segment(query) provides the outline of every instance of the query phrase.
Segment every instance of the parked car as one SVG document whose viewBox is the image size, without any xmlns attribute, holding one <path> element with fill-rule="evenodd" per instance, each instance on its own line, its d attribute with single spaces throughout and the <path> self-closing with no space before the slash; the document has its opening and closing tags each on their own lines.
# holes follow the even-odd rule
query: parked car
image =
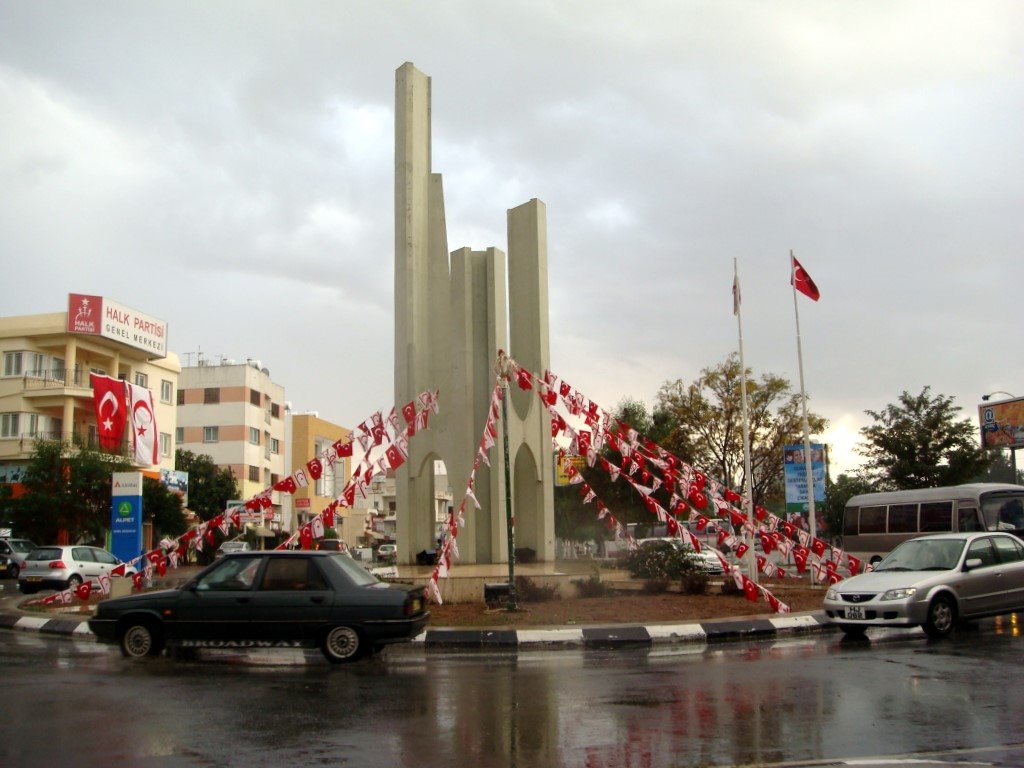
<svg viewBox="0 0 1024 768">
<path fill-rule="evenodd" d="M 330 551 L 338 551 L 348 553 L 348 547 L 343 540 L 323 538 L 317 541 L 316 548 L 317 550 Z"/>
<path fill-rule="evenodd" d="M 376 551 L 378 561 L 393 562 L 397 560 L 397 545 L 393 544 L 381 544 Z"/>
<path fill-rule="evenodd" d="M 81 545 L 38 546 L 29 553 L 23 563 L 18 581 L 21 593 L 32 594 L 43 588 L 62 590 L 75 587 L 105 574 L 110 575 L 113 570 L 124 563 L 108 551 L 97 547 Z M 136 568 L 125 565 L 125 576 L 136 574 Z"/>
<path fill-rule="evenodd" d="M 123 655 L 133 659 L 158 655 L 168 642 L 186 648 L 318 646 L 331 663 L 350 662 L 385 645 L 409 640 L 423 630 L 429 618 L 422 587 L 403 587 L 382 583 L 347 555 L 336 551 L 274 551 L 228 553 L 179 588 L 131 595 L 101 602 L 88 625 L 100 641 L 119 644 Z"/>
<path fill-rule="evenodd" d="M 688 553 L 694 558 L 703 572 L 709 575 L 721 575 L 725 572 L 723 566 L 717 555 L 702 548 L 700 552 L 696 551 L 689 542 L 682 539 L 671 537 L 660 537 L 658 538 L 647 538 L 637 540 L 637 545 L 641 547 L 649 545 L 654 542 L 666 541 L 677 549 Z"/>
<path fill-rule="evenodd" d="M 235 552 L 241 552 L 252 551 L 247 541 L 241 540 L 232 540 L 223 542 L 214 553 L 215 559 L 219 558 L 228 553 Z"/>
<path fill-rule="evenodd" d="M 25 539 L 4 538 L 0 540 L 0 577 L 6 578 L 17 579 L 20 573 L 25 559 L 36 546 L 32 541 Z"/>
<path fill-rule="evenodd" d="M 930 637 L 944 637 L 953 631 L 957 623 L 982 617 L 1024 610 L 1024 544 L 1011 534 L 993 532 L 936 534 L 909 540 L 896 547 L 870 572 L 849 578 L 831 587 L 824 598 L 824 609 L 828 620 L 849 635 L 862 635 L 867 628 L 877 626 L 921 626 Z"/>
</svg>

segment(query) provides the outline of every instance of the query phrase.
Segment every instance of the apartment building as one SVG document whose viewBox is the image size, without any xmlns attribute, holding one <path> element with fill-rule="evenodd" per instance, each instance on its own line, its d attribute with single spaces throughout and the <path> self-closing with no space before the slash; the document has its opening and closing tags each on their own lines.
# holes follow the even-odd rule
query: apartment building
<svg viewBox="0 0 1024 768">
<path fill-rule="evenodd" d="M 294 495 L 282 494 L 282 504 L 286 529 L 293 531 L 319 513 L 340 495 L 352 474 L 351 458 L 342 457 L 334 460 L 333 466 L 328 462 L 322 462 L 323 470 L 319 479 L 309 478 L 309 485 L 297 489 Z M 312 459 L 322 456 L 337 440 L 346 441 L 351 437 L 352 431 L 321 418 L 317 412 L 289 413 L 285 415 L 289 428 L 287 465 L 289 474 L 305 468 Z M 340 514 L 336 517 L 335 526 L 341 538 L 345 538 L 345 518 L 350 514 L 348 509 L 338 509 Z"/>
<path fill-rule="evenodd" d="M 198 455 L 209 455 L 217 466 L 230 469 L 237 479 L 242 498 L 247 499 L 270 487 L 287 474 L 285 459 L 285 389 L 271 380 L 270 371 L 257 360 L 247 360 L 244 364 L 227 359 L 213 365 L 200 357 L 199 364 L 181 368 L 177 396 L 177 421 L 176 442 L 179 447 Z M 269 525 L 271 530 L 283 530 L 280 493 L 272 492 L 274 518 Z"/>
<path fill-rule="evenodd" d="M 96 449 L 99 445 L 94 401 L 89 372 L 120 378 L 152 390 L 158 439 L 159 465 L 140 467 L 145 470 L 174 469 L 176 413 L 175 402 L 180 366 L 177 356 L 167 350 L 167 324 L 102 296 L 70 294 L 66 312 L 0 318 L 0 482 L 17 484 L 37 439 L 57 439 Z M 133 457 L 130 431 L 125 432 L 118 454 Z"/>
</svg>

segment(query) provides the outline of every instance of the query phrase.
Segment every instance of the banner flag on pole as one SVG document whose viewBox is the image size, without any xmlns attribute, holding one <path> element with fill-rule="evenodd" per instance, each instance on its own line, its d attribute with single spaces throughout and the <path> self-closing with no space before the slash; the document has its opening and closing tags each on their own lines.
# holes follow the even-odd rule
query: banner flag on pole
<svg viewBox="0 0 1024 768">
<path fill-rule="evenodd" d="M 792 265 L 791 283 L 799 291 L 814 301 L 818 301 L 820 294 L 819 290 L 814 282 L 796 258 L 791 255 Z"/>
</svg>

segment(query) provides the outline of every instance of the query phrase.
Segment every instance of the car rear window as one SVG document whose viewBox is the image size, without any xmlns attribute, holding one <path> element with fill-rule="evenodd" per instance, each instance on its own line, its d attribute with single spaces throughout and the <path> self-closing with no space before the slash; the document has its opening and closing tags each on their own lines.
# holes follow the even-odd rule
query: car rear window
<svg viewBox="0 0 1024 768">
<path fill-rule="evenodd" d="M 62 558 L 62 549 L 58 547 L 45 547 L 43 548 L 38 548 L 31 553 L 28 559 L 35 560 L 54 560 Z"/>
<path fill-rule="evenodd" d="M 357 586 L 367 586 L 379 583 L 379 579 L 370 573 L 360 565 L 355 562 L 349 555 L 339 552 L 327 558 L 341 568 L 351 581 Z"/>
</svg>

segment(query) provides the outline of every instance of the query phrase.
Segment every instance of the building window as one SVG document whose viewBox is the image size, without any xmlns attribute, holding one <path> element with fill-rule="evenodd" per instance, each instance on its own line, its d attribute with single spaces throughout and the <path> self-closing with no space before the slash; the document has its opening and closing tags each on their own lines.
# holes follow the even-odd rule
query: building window
<svg viewBox="0 0 1024 768">
<path fill-rule="evenodd" d="M 172 402 L 173 388 L 172 382 L 165 380 L 161 380 L 160 398 L 161 402 L 170 404 Z"/>
<path fill-rule="evenodd" d="M 219 426 L 206 426 L 204 429 L 204 434 L 203 443 L 216 443 L 219 439 Z"/>
<path fill-rule="evenodd" d="M 250 427 L 249 430 L 249 443 L 255 445 L 260 445 L 260 432 L 258 428 Z"/>
<path fill-rule="evenodd" d="M 180 444 L 184 442 L 184 427 L 176 427 L 175 438 L 176 443 Z"/>
<path fill-rule="evenodd" d="M 204 404 L 216 404 L 220 402 L 220 392 L 219 388 L 204 388 Z"/>
<path fill-rule="evenodd" d="M 250 392 L 250 404 L 251 404 L 257 407 L 261 405 L 261 393 L 252 389 Z"/>
<path fill-rule="evenodd" d="M 6 438 L 19 437 L 19 418 L 20 414 L 16 413 L 5 413 L 0 415 L 0 437 Z"/>
<path fill-rule="evenodd" d="M 280 450 L 279 439 L 272 437 L 270 439 L 270 450 L 272 454 L 279 454 Z"/>
<path fill-rule="evenodd" d="M 23 365 L 23 352 L 6 352 L 4 355 L 4 363 L 3 376 L 18 376 L 22 375 Z"/>
<path fill-rule="evenodd" d="M 179 388 L 177 395 L 177 405 L 181 406 L 185 404 L 185 391 Z"/>
<path fill-rule="evenodd" d="M 265 486 L 271 486 L 271 473 L 269 468 L 264 468 L 263 475 L 263 482 Z"/>
<path fill-rule="evenodd" d="M 260 482 L 260 468 L 255 466 L 248 466 L 248 477 L 249 481 L 256 482 Z"/>
<path fill-rule="evenodd" d="M 274 418 L 280 418 L 280 406 L 276 403 L 272 403 L 270 407 L 271 416 Z"/>
<path fill-rule="evenodd" d="M 134 375 L 134 384 L 139 387 L 148 388 L 148 375 L 137 371 Z"/>
<path fill-rule="evenodd" d="M 170 455 L 171 443 L 171 437 L 169 433 L 159 433 L 160 455 L 165 457 Z"/>
</svg>

